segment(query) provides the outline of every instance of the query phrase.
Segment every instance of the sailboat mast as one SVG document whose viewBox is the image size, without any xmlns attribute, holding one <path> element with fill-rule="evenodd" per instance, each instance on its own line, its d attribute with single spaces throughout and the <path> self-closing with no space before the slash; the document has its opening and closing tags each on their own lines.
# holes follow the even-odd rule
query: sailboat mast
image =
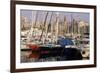
<svg viewBox="0 0 100 73">
<path fill-rule="evenodd" d="M 67 23 L 66 16 L 64 16 L 64 31 L 65 29 L 64 34 L 68 33 L 68 30 L 67 27 L 68 29 L 67 25 L 68 27 Z"/>
<path fill-rule="evenodd" d="M 35 20 L 34 27 L 36 26 L 38 16 L 38 12 L 36 12 Z"/>
<path fill-rule="evenodd" d="M 46 23 L 46 30 L 45 39 L 45 41 L 48 36 L 49 29 L 51 28 L 51 24 L 52 14 L 51 12 L 50 20 L 49 20 L 47 25 Z"/>
<path fill-rule="evenodd" d="M 43 26 L 41 35 L 40 36 L 40 40 L 39 38 L 40 42 L 43 35 L 43 32 L 45 28 L 46 23 L 48 14 L 48 13 L 47 11 L 46 15 Z M 45 38 L 44 40 L 43 38 L 43 44 L 44 42 Z"/>
<path fill-rule="evenodd" d="M 57 45 L 58 38 L 58 34 L 59 30 L 58 32 L 59 28 L 59 13 L 57 11 L 56 15 L 57 13 L 57 17 L 56 28 L 56 43 Z"/>
<path fill-rule="evenodd" d="M 32 28 L 32 33 L 34 32 L 34 34 L 31 35 L 37 36 L 35 35 L 35 32 L 34 31 L 36 30 L 34 30 L 36 26 L 36 23 L 37 23 L 37 18 L 38 18 L 38 12 L 36 12 L 36 16 L 35 16 L 35 22 L 33 23 L 33 20 L 34 18 L 33 17 L 34 17 L 34 12 L 32 11 L 32 25 L 31 28 Z M 34 29 L 33 29 L 34 28 Z"/>
<path fill-rule="evenodd" d="M 52 12 L 50 21 L 51 27 L 51 41 L 52 43 L 54 39 L 53 38 L 53 26 L 52 21 L 51 21 L 53 16 L 53 12 Z"/>
<path fill-rule="evenodd" d="M 71 29 L 72 36 L 73 38 L 73 21 L 72 12 L 71 14 L 71 27 L 72 31 Z"/>
<path fill-rule="evenodd" d="M 32 10 L 32 17 L 31 28 L 31 33 L 34 32 L 33 28 L 34 26 L 34 22 L 33 21 L 34 17 L 33 19 L 34 15 L 34 12 Z M 32 35 L 34 35 L 33 33 Z M 36 21 L 35 20 L 35 22 L 36 22 Z"/>
</svg>

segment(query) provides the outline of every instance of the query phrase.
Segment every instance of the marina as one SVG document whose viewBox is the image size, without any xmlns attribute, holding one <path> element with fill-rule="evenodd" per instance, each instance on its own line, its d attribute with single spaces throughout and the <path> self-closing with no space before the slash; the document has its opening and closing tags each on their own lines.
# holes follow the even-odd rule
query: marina
<svg viewBox="0 0 100 73">
<path fill-rule="evenodd" d="M 78 15 L 80 13 L 76 13 L 67 12 L 69 13 L 62 12 L 44 11 L 31 11 L 31 18 L 30 20 L 26 17 L 23 15 L 21 17 L 21 32 L 20 36 L 21 40 L 20 44 L 21 42 L 20 48 L 21 46 L 21 62 L 38 62 L 55 61 L 60 61 L 77 60 L 85 60 L 89 59 L 90 48 L 89 43 L 89 22 L 87 22 L 84 20 L 81 19 L 82 14 L 86 16 L 85 13 L 81 13 L 79 16 L 76 16 L 77 17 L 81 17 L 79 18 L 75 18 L 75 15 L 75 14 Z M 22 12 L 23 13 L 25 13 L 24 9 Z"/>
</svg>

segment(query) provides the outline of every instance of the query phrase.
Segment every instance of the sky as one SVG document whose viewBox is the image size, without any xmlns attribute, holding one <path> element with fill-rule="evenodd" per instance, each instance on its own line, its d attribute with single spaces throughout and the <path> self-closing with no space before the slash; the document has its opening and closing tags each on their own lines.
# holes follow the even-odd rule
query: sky
<svg viewBox="0 0 100 73">
<path fill-rule="evenodd" d="M 29 10 L 22 10 L 20 11 L 21 15 L 21 16 L 25 17 L 30 21 L 34 20 L 33 21 L 34 23 L 37 15 L 37 21 L 41 23 L 42 22 L 44 21 L 47 13 L 48 12 L 47 21 L 48 23 L 50 20 L 51 15 L 52 16 L 51 20 L 54 21 L 56 20 L 55 16 L 56 16 L 58 12 L 59 16 L 58 16 L 60 20 L 63 20 L 64 18 L 65 17 L 68 22 L 71 22 L 72 18 L 78 21 L 82 21 L 81 20 L 86 22 L 89 23 L 89 21 L 90 17 L 89 19 L 90 15 L 89 13 L 84 13 L 80 12 L 82 13 L 78 12 L 66 12 L 58 11 L 60 12 L 52 11 L 54 12 L 50 11 L 38 11 L 33 10 L 35 11 Z"/>
</svg>

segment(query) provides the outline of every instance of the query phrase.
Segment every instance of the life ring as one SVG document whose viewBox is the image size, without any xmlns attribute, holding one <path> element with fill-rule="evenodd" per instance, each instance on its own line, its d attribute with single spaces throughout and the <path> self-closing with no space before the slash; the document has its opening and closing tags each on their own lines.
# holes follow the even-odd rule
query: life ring
<svg viewBox="0 0 100 73">
<path fill-rule="evenodd" d="M 84 50 L 80 53 L 82 53 L 82 57 L 85 58 L 89 57 L 89 51 L 85 50 Z"/>
</svg>

